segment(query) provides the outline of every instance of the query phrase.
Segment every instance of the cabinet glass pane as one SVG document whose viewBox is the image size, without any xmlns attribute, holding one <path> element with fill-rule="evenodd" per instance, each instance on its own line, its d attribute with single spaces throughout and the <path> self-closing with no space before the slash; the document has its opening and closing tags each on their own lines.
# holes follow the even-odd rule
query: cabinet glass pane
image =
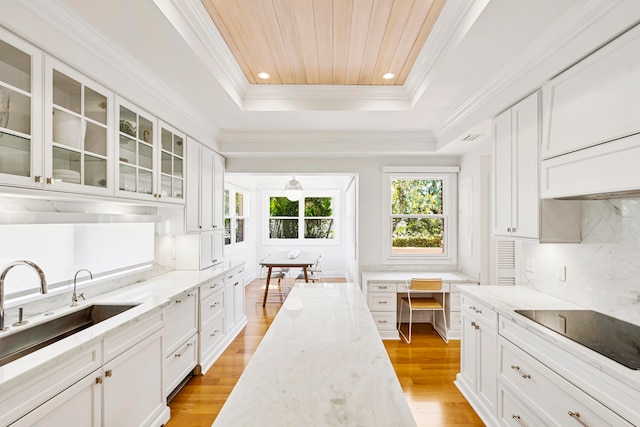
<svg viewBox="0 0 640 427">
<path fill-rule="evenodd" d="M 169 131 L 165 129 L 162 129 L 161 137 L 161 141 L 162 149 L 166 151 L 172 152 L 173 150 L 173 134 Z"/>
<path fill-rule="evenodd" d="M 168 153 L 163 151 L 161 155 L 161 171 L 163 174 L 167 174 L 171 175 L 172 173 L 172 158 L 171 154 Z"/>
<path fill-rule="evenodd" d="M 53 147 L 53 175 L 54 181 L 80 184 L 81 161 L 81 155 L 77 152 L 57 147 Z"/>
<path fill-rule="evenodd" d="M 162 196 L 162 197 L 166 197 L 171 196 L 172 192 L 172 182 L 171 177 L 166 175 L 162 175 L 161 178 L 161 187 L 160 192 Z"/>
<path fill-rule="evenodd" d="M 136 137 L 137 121 L 137 115 L 127 108 L 120 106 L 120 115 L 119 130 L 129 136 Z"/>
<path fill-rule="evenodd" d="M 136 143 L 134 140 L 123 135 L 120 135 L 119 154 L 119 161 L 129 163 L 136 164 Z"/>
<path fill-rule="evenodd" d="M 84 184 L 86 185 L 105 188 L 106 186 L 107 167 L 107 163 L 106 159 L 99 158 L 93 156 L 85 155 L 85 163 L 84 165 L 85 169 L 84 180 Z"/>
<path fill-rule="evenodd" d="M 0 173 L 30 177 L 31 140 L 0 132 Z"/>
<path fill-rule="evenodd" d="M 173 172 L 174 176 L 179 178 L 183 178 L 183 159 L 176 157 L 174 157 L 173 162 L 173 166 L 174 170 Z"/>
<path fill-rule="evenodd" d="M 184 143 L 183 139 L 175 135 L 174 136 L 174 152 L 177 156 L 184 157 Z"/>
<path fill-rule="evenodd" d="M 81 113 L 81 84 L 56 70 L 53 70 L 53 103 L 58 106 L 62 107 L 79 114 Z"/>
<path fill-rule="evenodd" d="M 148 171 L 140 169 L 138 171 L 138 192 L 145 194 L 152 194 L 152 184 L 153 176 L 151 171 Z"/>
<path fill-rule="evenodd" d="M 149 169 L 153 169 L 153 150 L 152 146 L 139 142 L 138 145 L 139 154 L 139 158 L 138 165 Z"/>
<path fill-rule="evenodd" d="M 153 142 L 153 126 L 152 122 L 145 118 L 141 116 L 139 118 L 139 138 L 146 142 L 151 143 Z"/>
<path fill-rule="evenodd" d="M 127 191 L 135 192 L 137 190 L 136 185 L 136 169 L 131 166 L 120 164 L 119 188 L 120 190 Z"/>
<path fill-rule="evenodd" d="M 0 128 L 5 128 L 28 135 L 31 133 L 30 126 L 31 98 L 25 95 L 7 88 L 0 87 Z"/>
<path fill-rule="evenodd" d="M 86 124 L 85 140 L 85 144 L 84 148 L 86 151 L 101 155 L 106 157 L 107 151 L 107 128 L 88 122 Z"/>
<path fill-rule="evenodd" d="M 0 39 L 0 80 L 14 87 L 25 91 L 26 92 L 31 92 L 31 56 L 10 45 Z"/>
<path fill-rule="evenodd" d="M 54 109 L 53 114 L 53 142 L 75 148 L 80 149 L 82 146 L 82 122 L 80 118 L 58 109 Z"/>
<path fill-rule="evenodd" d="M 173 184 L 172 197 L 182 199 L 183 197 L 183 187 L 184 183 L 182 179 L 173 178 Z"/>
<path fill-rule="evenodd" d="M 107 117 L 107 101 L 106 97 L 88 87 L 85 87 L 85 104 L 84 115 L 89 118 L 98 122 L 106 125 Z"/>
</svg>

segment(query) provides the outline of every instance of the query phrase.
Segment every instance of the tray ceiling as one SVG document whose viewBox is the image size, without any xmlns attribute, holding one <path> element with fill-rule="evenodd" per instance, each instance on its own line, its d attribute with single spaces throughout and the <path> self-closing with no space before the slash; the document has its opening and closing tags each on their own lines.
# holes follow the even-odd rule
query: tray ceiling
<svg viewBox="0 0 640 427">
<path fill-rule="evenodd" d="M 444 5 L 446 0 L 376 0 L 242 0 L 238 1 L 218 0 L 202 0 L 205 9 L 222 36 L 249 83 L 256 84 L 319 85 L 403 85 L 422 49 Z M 262 79 L 257 76 L 264 71 L 271 77 Z M 383 79 L 384 73 L 392 73 L 393 77 Z"/>
</svg>

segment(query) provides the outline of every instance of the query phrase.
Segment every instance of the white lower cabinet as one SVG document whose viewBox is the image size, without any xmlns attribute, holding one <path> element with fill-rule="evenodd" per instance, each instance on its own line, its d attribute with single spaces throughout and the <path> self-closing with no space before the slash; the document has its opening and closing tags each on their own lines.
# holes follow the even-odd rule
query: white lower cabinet
<svg viewBox="0 0 640 427">
<path fill-rule="evenodd" d="M 44 402 L 10 425 L 15 426 L 30 426 L 34 425 L 53 426 L 162 426 L 169 418 L 169 410 L 167 406 L 163 388 L 163 343 L 164 333 L 161 323 L 147 321 L 129 326 L 124 333 L 118 334 L 105 347 L 104 354 L 120 348 L 119 344 L 125 342 L 129 336 L 139 336 L 138 326 L 143 329 L 152 324 L 156 325 L 155 331 L 147 335 L 101 367 L 78 380 L 73 380 L 73 375 L 69 378 L 71 385 Z M 46 390 L 50 378 L 45 377 L 36 386 Z"/>
<path fill-rule="evenodd" d="M 167 397 L 182 383 L 183 379 L 191 373 L 197 364 L 198 301 L 197 294 L 197 289 L 194 290 L 180 295 L 172 299 L 171 304 L 165 310 L 163 316 L 165 325 L 164 368 L 165 379 L 164 384 Z"/>
<path fill-rule="evenodd" d="M 497 380 L 496 376 L 497 366 L 496 358 L 497 328 L 497 314 L 486 306 L 466 296 L 462 296 L 461 301 L 462 315 L 461 336 L 461 371 L 456 378 L 456 384 L 462 393 L 483 421 L 488 425 L 496 425 Z"/>
</svg>

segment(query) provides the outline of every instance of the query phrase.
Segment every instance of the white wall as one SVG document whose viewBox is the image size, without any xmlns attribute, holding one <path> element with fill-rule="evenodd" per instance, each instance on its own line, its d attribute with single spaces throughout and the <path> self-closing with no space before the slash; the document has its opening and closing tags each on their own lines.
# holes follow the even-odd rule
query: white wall
<svg viewBox="0 0 640 427">
<path fill-rule="evenodd" d="M 461 216 L 465 213 L 463 208 L 466 204 L 470 204 L 470 212 L 466 217 L 470 218 L 470 223 L 464 218 L 459 217 L 459 228 L 458 263 L 461 271 L 480 279 L 481 284 L 488 284 L 490 267 L 490 243 L 489 238 L 491 195 L 491 138 L 486 138 L 474 151 L 467 154 L 461 158 L 460 163 L 461 169 L 459 175 L 459 212 Z M 463 200 L 467 190 L 470 194 L 468 202 Z M 469 232 L 465 231 L 465 227 L 469 228 Z M 469 187 L 466 191 L 465 186 Z"/>
<path fill-rule="evenodd" d="M 616 199 L 618 200 L 583 201 L 582 234 L 582 242 L 578 244 L 540 244 L 524 241 L 522 247 L 523 255 L 520 260 L 520 283 L 524 286 L 531 286 L 541 291 L 640 325 L 640 199 Z M 535 263 L 535 273 L 527 272 L 524 266 L 527 259 L 533 259 Z M 557 276 L 558 268 L 562 265 L 566 266 L 566 281 L 559 280 Z"/>
<path fill-rule="evenodd" d="M 357 213 L 358 221 L 358 256 L 361 270 L 370 269 L 388 269 L 392 267 L 382 265 L 382 234 L 386 228 L 383 216 L 382 166 L 457 166 L 459 161 L 456 157 L 423 156 L 413 157 L 391 157 L 387 158 L 371 157 L 319 158 L 287 158 L 285 162 L 278 158 L 228 158 L 226 162 L 226 171 L 230 173 L 276 173 L 287 172 L 298 175 L 308 173 L 348 173 L 357 175 L 359 184 Z M 427 269 L 424 265 L 417 264 L 412 266 L 405 265 L 398 268 Z"/>
</svg>

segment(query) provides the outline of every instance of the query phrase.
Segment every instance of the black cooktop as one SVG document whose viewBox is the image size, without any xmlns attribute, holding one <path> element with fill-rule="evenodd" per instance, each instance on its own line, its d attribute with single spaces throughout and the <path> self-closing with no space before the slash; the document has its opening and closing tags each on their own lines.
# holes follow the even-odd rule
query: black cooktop
<svg viewBox="0 0 640 427">
<path fill-rule="evenodd" d="M 587 310 L 515 310 L 515 312 L 524 316 L 623 365 L 631 369 L 640 370 L 640 327 L 598 312 Z"/>
</svg>

